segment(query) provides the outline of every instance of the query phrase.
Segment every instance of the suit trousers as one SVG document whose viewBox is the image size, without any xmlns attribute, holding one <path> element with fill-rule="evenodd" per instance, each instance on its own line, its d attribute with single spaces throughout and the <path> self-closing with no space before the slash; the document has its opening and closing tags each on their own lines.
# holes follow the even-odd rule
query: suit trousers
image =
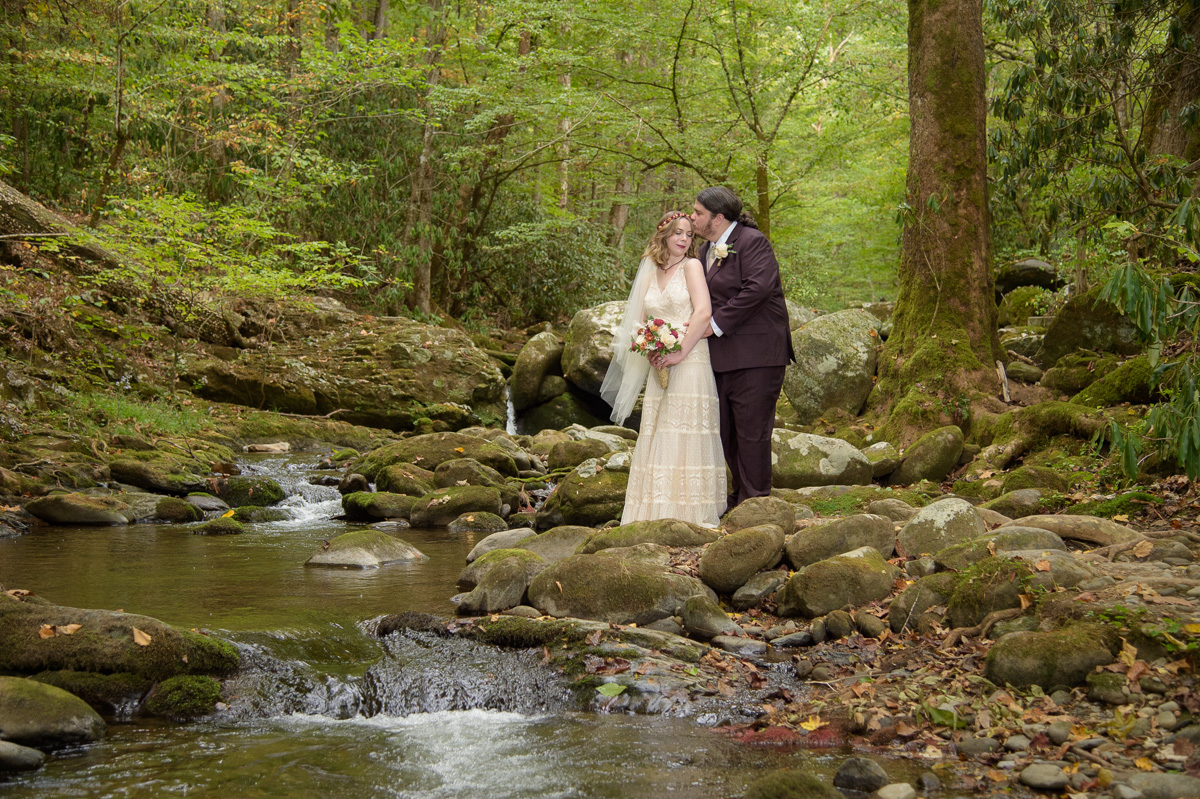
<svg viewBox="0 0 1200 799">
<path fill-rule="evenodd" d="M 725 458 L 732 476 L 729 498 L 730 508 L 754 496 L 769 496 L 771 488 L 771 440 L 777 403 L 785 373 L 785 366 L 770 366 L 715 373 L 720 412 L 720 435 Z"/>
</svg>

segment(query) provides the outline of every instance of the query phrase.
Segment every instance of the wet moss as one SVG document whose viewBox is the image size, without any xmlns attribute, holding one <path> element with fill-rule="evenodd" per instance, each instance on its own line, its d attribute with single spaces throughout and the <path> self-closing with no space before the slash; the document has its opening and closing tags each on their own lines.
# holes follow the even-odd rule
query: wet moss
<svg viewBox="0 0 1200 799">
<path fill-rule="evenodd" d="M 1019 596 L 1024 592 L 1024 585 L 1033 574 L 1024 563 L 1003 558 L 993 557 L 979 562 L 959 574 L 947 604 L 947 617 L 956 628 L 976 625 L 991 612 L 1020 606 Z"/>
<path fill-rule="evenodd" d="M 927 505 L 928 497 L 924 492 L 907 489 L 894 489 L 875 486 L 857 486 L 848 491 L 835 495 L 822 497 L 818 495 L 805 499 L 805 503 L 816 513 L 822 516 L 842 516 L 854 513 L 864 512 L 866 507 L 874 501 L 885 499 L 897 499 L 917 508 Z"/>
<path fill-rule="evenodd" d="M 185 500 L 174 497 L 165 497 L 156 504 L 155 514 L 158 518 L 171 523 L 185 523 L 199 521 L 204 517 L 201 510 Z"/>
<path fill-rule="evenodd" d="M 145 710 L 150 714 L 178 721 L 186 721 L 210 714 L 221 697 L 221 685 L 215 680 L 207 676 L 181 675 L 166 680 L 159 684 L 145 703 Z"/>
<path fill-rule="evenodd" d="M 124 672 L 109 674 L 63 670 L 42 672 L 35 675 L 30 679 L 63 689 L 84 700 L 94 709 L 103 714 L 113 714 L 124 704 L 141 697 L 153 682 L 146 677 Z"/>
<path fill-rule="evenodd" d="M 565 621 L 545 621 L 512 616 L 503 616 L 496 619 L 477 623 L 474 628 L 473 637 L 483 643 L 500 647 L 521 649 L 545 646 L 554 643 L 578 644 L 584 641 L 586 634 L 575 625 Z"/>
<path fill-rule="evenodd" d="M 277 508 L 268 508 L 256 506 L 243 506 L 235 509 L 232 518 L 241 523 L 256 523 L 281 521 L 291 518 L 287 511 Z"/>
<path fill-rule="evenodd" d="M 219 485 L 219 497 L 232 507 L 249 506 L 269 506 L 281 501 L 285 496 L 283 489 L 274 479 L 260 476 L 234 476 L 226 479 Z"/>
<path fill-rule="evenodd" d="M 244 533 L 245 529 L 242 524 L 231 517 L 222 517 L 198 526 L 194 528 L 193 533 L 199 535 L 235 535 Z"/>
</svg>

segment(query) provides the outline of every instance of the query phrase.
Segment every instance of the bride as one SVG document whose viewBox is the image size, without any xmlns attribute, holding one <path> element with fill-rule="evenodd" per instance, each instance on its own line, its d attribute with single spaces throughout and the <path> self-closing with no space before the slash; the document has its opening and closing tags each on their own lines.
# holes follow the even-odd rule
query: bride
<svg viewBox="0 0 1200 799">
<path fill-rule="evenodd" d="M 613 358 L 600 392 L 613 408 L 612 420 L 620 425 L 629 415 L 644 384 L 645 390 L 639 435 L 633 455 L 621 524 L 663 518 L 679 519 L 708 527 L 716 527 L 726 503 L 726 475 L 719 434 L 718 402 L 707 342 L 703 335 L 711 315 L 710 300 L 702 264 L 694 257 L 693 224 L 688 215 L 677 211 L 664 214 L 644 253 L 621 324 L 612 341 Z M 670 367 L 669 386 L 663 390 L 657 379 L 647 380 L 651 363 L 644 356 L 630 351 L 632 335 L 650 317 L 661 318 L 686 331 L 681 350 L 658 358 L 653 365 Z"/>
</svg>

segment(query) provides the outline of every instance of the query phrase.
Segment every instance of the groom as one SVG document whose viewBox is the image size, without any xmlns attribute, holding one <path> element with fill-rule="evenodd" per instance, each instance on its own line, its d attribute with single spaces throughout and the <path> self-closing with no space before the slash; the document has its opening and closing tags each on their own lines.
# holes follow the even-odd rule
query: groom
<svg viewBox="0 0 1200 799">
<path fill-rule="evenodd" d="M 724 187 L 709 187 L 698 193 L 692 216 L 695 233 L 708 241 L 700 248 L 699 259 L 706 269 L 713 316 L 708 330 L 710 357 L 715 376 L 720 409 L 720 434 L 725 458 L 732 474 L 728 510 L 751 497 L 769 495 L 771 487 L 771 440 L 776 404 L 781 389 L 786 366 L 794 357 L 778 264 L 768 239 L 761 233 L 735 193 Z"/>
</svg>

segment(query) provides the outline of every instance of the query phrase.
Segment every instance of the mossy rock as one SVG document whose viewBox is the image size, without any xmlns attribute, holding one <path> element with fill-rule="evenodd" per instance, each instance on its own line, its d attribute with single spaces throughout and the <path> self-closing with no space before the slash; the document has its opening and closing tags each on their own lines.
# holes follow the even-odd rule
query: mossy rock
<svg viewBox="0 0 1200 799">
<path fill-rule="evenodd" d="M 104 720 L 83 700 L 55 686 L 14 677 L 0 676 L 0 726 L 5 740 L 24 745 L 37 746 L 57 746 L 92 742 L 103 737 L 106 731 Z"/>
<path fill-rule="evenodd" d="M 799 769 L 777 771 L 757 779 L 748 786 L 743 795 L 743 799 L 844 799 L 843 794 L 835 788 L 825 784 L 817 777 L 808 771 Z"/>
<path fill-rule="evenodd" d="M 880 600 L 890 594 L 899 569 L 885 561 L 879 552 L 869 547 L 862 547 L 853 551 L 817 562 L 796 573 L 776 595 L 779 615 L 815 618 L 848 605 L 856 607 Z"/>
<path fill-rule="evenodd" d="M 37 498 L 25 504 L 25 510 L 31 515 L 51 524 L 70 525 L 125 525 L 134 519 L 135 512 L 127 503 L 115 497 L 107 496 L 94 496 L 76 493 L 59 493 Z"/>
<path fill-rule="evenodd" d="M 985 534 L 987 527 L 973 506 L 965 500 L 953 498 L 935 502 L 923 508 L 902 528 L 897 537 L 898 548 L 910 557 L 934 553 L 959 542 L 971 540 Z"/>
<path fill-rule="evenodd" d="M 358 450 L 351 448 L 346 448 L 335 451 L 330 458 L 334 463 L 340 463 L 352 460 L 361 456 Z"/>
<path fill-rule="evenodd" d="M 1068 490 L 1067 481 L 1056 471 L 1042 466 L 1022 466 L 1004 475 L 1002 487 L 1002 493 L 1031 488 L 1041 489 L 1048 491 L 1062 493 Z"/>
<path fill-rule="evenodd" d="M 1112 407 L 1123 403 L 1146 404 L 1152 401 L 1154 393 L 1153 369 L 1147 356 L 1141 355 L 1126 361 L 1095 381 L 1071 398 L 1071 403 L 1094 408 Z"/>
<path fill-rule="evenodd" d="M 773 524 L 745 528 L 721 537 L 706 548 L 700 559 L 698 574 L 705 583 L 719 593 L 731 594 L 746 583 L 755 574 L 778 565 L 782 559 L 784 540 L 783 529 Z"/>
<path fill-rule="evenodd" d="M 203 512 L 193 504 L 177 497 L 164 497 L 156 503 L 155 514 L 157 518 L 169 523 L 186 523 L 200 521 L 203 517 Z"/>
<path fill-rule="evenodd" d="M 486 553 L 470 563 L 460 574 L 457 580 L 457 584 L 461 590 L 470 590 L 476 587 L 492 567 L 510 557 L 518 558 L 525 565 L 527 574 L 530 580 L 547 567 L 547 561 L 540 555 L 528 550 L 512 548 L 499 548 Z"/>
<path fill-rule="evenodd" d="M 376 482 L 380 472 L 387 467 L 399 463 L 410 463 L 425 469 L 433 469 L 447 461 L 462 458 L 471 458 L 494 469 L 502 475 L 516 476 L 518 472 L 514 459 L 502 448 L 482 438 L 447 432 L 418 435 L 377 449 L 365 455 L 356 470 Z"/>
<path fill-rule="evenodd" d="M 177 496 L 184 496 L 191 492 L 200 491 L 206 489 L 206 481 L 201 477 L 191 472 L 180 462 L 157 453 L 149 453 L 158 456 L 147 460 L 128 458 L 115 460 L 109 463 L 109 471 L 114 480 L 155 493 Z"/>
<path fill-rule="evenodd" d="M 772 489 L 771 496 L 780 498 L 793 504 L 807 506 L 814 512 L 822 516 L 839 516 L 863 512 L 872 502 L 888 499 L 898 499 L 917 508 L 927 505 L 928 499 L 924 493 L 915 490 L 890 488 L 871 485 L 869 486 L 834 486 L 816 489 L 802 494 L 788 489 Z"/>
<path fill-rule="evenodd" d="M 408 495 L 416 497 L 420 497 L 437 488 L 435 473 L 431 471 L 409 463 L 396 463 L 379 470 L 376 479 L 376 491 Z"/>
<path fill-rule="evenodd" d="M 940 573 L 921 578 L 909 586 L 890 603 L 888 615 L 889 629 L 898 634 L 904 630 L 917 628 L 921 616 L 933 607 L 946 604 L 957 584 L 958 576 L 951 573 Z"/>
<path fill-rule="evenodd" d="M 288 512 L 280 508 L 253 506 L 243 506 L 235 509 L 232 518 L 242 523 L 264 523 L 282 521 L 292 518 Z"/>
<path fill-rule="evenodd" d="M 1003 527 L 985 536 L 949 547 L 935 554 L 934 559 L 939 569 L 959 571 L 968 569 L 974 564 L 985 560 L 994 553 L 1000 553 L 1029 550 L 1049 550 L 1066 551 L 1067 547 L 1059 536 L 1040 528 Z"/>
<path fill-rule="evenodd" d="M 787 535 L 791 534 L 795 528 L 796 506 L 780 497 L 766 496 L 747 499 L 738 505 L 722 519 L 722 525 L 729 533 L 766 524 L 774 524 Z"/>
<path fill-rule="evenodd" d="M 352 531 L 336 537 L 322 546 L 305 562 L 305 566 L 321 566 L 359 568 L 374 568 L 391 563 L 428 560 L 426 556 L 406 541 L 379 530 L 369 529 Z"/>
<path fill-rule="evenodd" d="M 557 489 L 539 510 L 536 519 L 536 527 L 543 530 L 565 525 L 597 526 L 620 517 L 624 507 L 626 490 L 629 476 L 626 472 L 618 472 L 602 468 L 597 461 L 586 461 L 561 480 Z"/>
<path fill-rule="evenodd" d="M 376 492 L 363 491 L 347 494 L 342 497 L 342 507 L 347 519 L 353 521 L 365 521 L 370 522 L 391 519 L 408 519 L 413 508 L 420 500 L 409 495 L 386 492 Z"/>
<path fill-rule="evenodd" d="M 239 535 L 244 533 L 245 529 L 242 524 L 231 517 L 223 517 L 209 521 L 194 528 L 192 532 L 198 535 L 209 535 L 213 536 L 234 535 Z"/>
<path fill-rule="evenodd" d="M 1005 327 L 1024 325 L 1029 316 L 1038 316 L 1052 304 L 1054 296 L 1053 292 L 1040 286 L 1021 286 L 1005 294 L 998 307 L 998 326 Z"/>
<path fill-rule="evenodd" d="M 98 712 L 110 715 L 116 714 L 125 706 L 140 699 L 153 682 L 148 678 L 128 673 L 106 674 L 65 670 L 44 671 L 34 675 L 30 679 L 60 688 L 82 699 Z"/>
<path fill-rule="evenodd" d="M 794 568 L 799 569 L 828 558 L 868 546 L 879 552 L 886 558 L 891 557 L 894 551 L 895 535 L 894 522 L 888 517 L 872 514 L 857 514 L 808 527 L 798 531 L 787 540 L 786 550 L 788 559 Z"/>
<path fill-rule="evenodd" d="M 548 646 L 552 644 L 579 644 L 585 640 L 586 634 L 569 621 L 528 619 L 512 616 L 503 616 L 498 618 L 478 622 L 471 632 L 471 637 L 483 643 L 499 647 L 521 649 Z"/>
<path fill-rule="evenodd" d="M 1059 494 L 1049 494 L 1041 489 L 1035 488 L 1024 488 L 1008 492 L 979 506 L 980 509 L 993 511 L 1011 519 L 1015 519 L 1033 515 L 1051 512 L 1058 509 L 1063 504 Z"/>
<path fill-rule="evenodd" d="M 281 486 L 272 478 L 261 476 L 231 476 L 217 482 L 217 495 L 232 507 L 247 506 L 251 505 L 264 507 L 276 504 L 284 499 L 285 494 Z"/>
<path fill-rule="evenodd" d="M 221 697 L 221 685 L 215 680 L 207 676 L 181 675 L 166 680 L 158 684 L 146 701 L 144 708 L 149 714 L 177 721 L 189 721 L 212 713 Z"/>
<path fill-rule="evenodd" d="M 986 658 L 984 675 L 998 686 L 1010 685 L 1021 688 L 1037 685 L 1046 690 L 1060 685 L 1073 686 L 1082 684 L 1097 666 L 1104 666 L 1114 662 L 1114 650 L 1119 651 L 1120 643 L 1113 631 L 1097 624 L 1076 624 L 1059 630 L 1048 632 L 1018 632 L 1003 636 L 991 647 Z"/>
<path fill-rule="evenodd" d="M 1109 518 L 1113 518 L 1117 516 L 1124 516 L 1129 517 L 1144 512 L 1147 508 L 1161 505 L 1164 500 L 1160 497 L 1147 492 L 1132 491 L 1104 500 L 1081 503 L 1073 505 L 1066 510 L 1071 514 Z"/>
<path fill-rule="evenodd" d="M 558 443 L 551 448 L 548 458 L 548 464 L 549 470 L 572 469 L 590 458 L 602 458 L 609 453 L 608 447 L 601 441 L 591 438 L 580 440 L 571 440 Z"/>
<path fill-rule="evenodd" d="M 487 534 L 505 531 L 509 529 L 508 523 L 498 515 L 486 512 L 470 512 L 460 516 L 448 525 L 448 531 L 452 533 L 480 533 Z"/>
<path fill-rule="evenodd" d="M 410 517 L 413 527 L 439 527 L 446 526 L 465 513 L 484 512 L 501 515 L 502 509 L 501 490 L 491 487 L 467 485 L 436 489 L 417 500 L 412 506 Z"/>
<path fill-rule="evenodd" d="M 1028 566 L 1021 562 L 996 557 L 992 557 L 976 564 L 961 574 L 947 604 L 947 618 L 953 627 L 970 627 L 978 624 L 989 614 L 994 611 L 1021 607 L 1020 595 L 1025 592 L 1025 582 L 1032 574 Z"/>
<path fill-rule="evenodd" d="M 980 479 L 973 477 L 967 477 L 956 480 L 952 485 L 951 492 L 955 495 L 973 500 L 986 501 L 995 499 L 1002 494 L 1002 481 L 996 478 Z"/>
<path fill-rule="evenodd" d="M 472 458 L 460 458 L 446 461 L 438 465 L 434 471 L 436 487 L 449 487 L 459 485 L 475 485 L 495 487 L 503 487 L 506 483 L 504 476 L 494 469 L 483 464 Z"/>
<path fill-rule="evenodd" d="M 1042 347 L 1034 360 L 1044 365 L 1057 363 L 1063 356 L 1081 349 L 1089 351 L 1127 355 L 1138 355 L 1144 348 L 1135 324 L 1110 303 L 1099 301 L 1101 287 L 1097 286 L 1089 292 L 1072 296 L 1055 317 L 1043 340 Z"/>
<path fill-rule="evenodd" d="M 569 391 L 527 409 L 518 420 L 518 426 L 520 430 L 531 433 L 547 430 L 558 431 L 576 424 L 591 429 L 607 422 L 595 413 L 591 403 Z M 596 402 L 603 405 L 598 399 Z"/>
<path fill-rule="evenodd" d="M 1051 368 L 1045 371 L 1040 381 L 1040 385 L 1065 394 L 1073 395 L 1088 387 L 1102 375 L 1109 374 L 1116 367 L 1118 360 L 1115 355 L 1103 355 L 1092 352 L 1070 353 L 1064 356 Z"/>
<path fill-rule="evenodd" d="M 510 382 L 511 398 L 515 410 L 519 413 L 534 405 L 539 398 L 542 385 L 547 376 L 560 368 L 563 346 L 556 335 L 548 331 L 532 336 L 521 350 L 515 362 Z"/>
<path fill-rule="evenodd" d="M 909 485 L 924 480 L 941 481 L 957 467 L 963 450 L 964 437 L 961 429 L 953 424 L 933 430 L 920 438 L 904 451 L 904 459 L 900 466 L 889 476 L 889 483 L 899 485 Z"/>
<path fill-rule="evenodd" d="M 636 522 L 602 531 L 591 536 L 576 550 L 580 554 L 591 554 L 605 549 L 634 546 L 640 544 L 657 544 L 669 547 L 696 547 L 716 541 L 719 535 L 717 531 L 699 527 L 680 520 L 668 519 Z"/>
<path fill-rule="evenodd" d="M 199 633 L 177 629 L 151 617 L 103 610 L 71 608 L 52 604 L 39 597 L 27 597 L 22 601 L 0 593 L 0 673 L 25 674 L 64 670 L 105 674 L 128 673 L 151 680 L 158 680 L 178 674 L 205 674 L 223 676 L 237 670 L 240 660 L 237 650 L 229 643 Z M 64 627 L 77 623 L 81 627 L 71 635 L 57 635 L 44 639 L 38 634 L 43 625 Z M 134 627 L 150 636 L 150 643 L 144 647 L 134 642 Z"/>
</svg>

